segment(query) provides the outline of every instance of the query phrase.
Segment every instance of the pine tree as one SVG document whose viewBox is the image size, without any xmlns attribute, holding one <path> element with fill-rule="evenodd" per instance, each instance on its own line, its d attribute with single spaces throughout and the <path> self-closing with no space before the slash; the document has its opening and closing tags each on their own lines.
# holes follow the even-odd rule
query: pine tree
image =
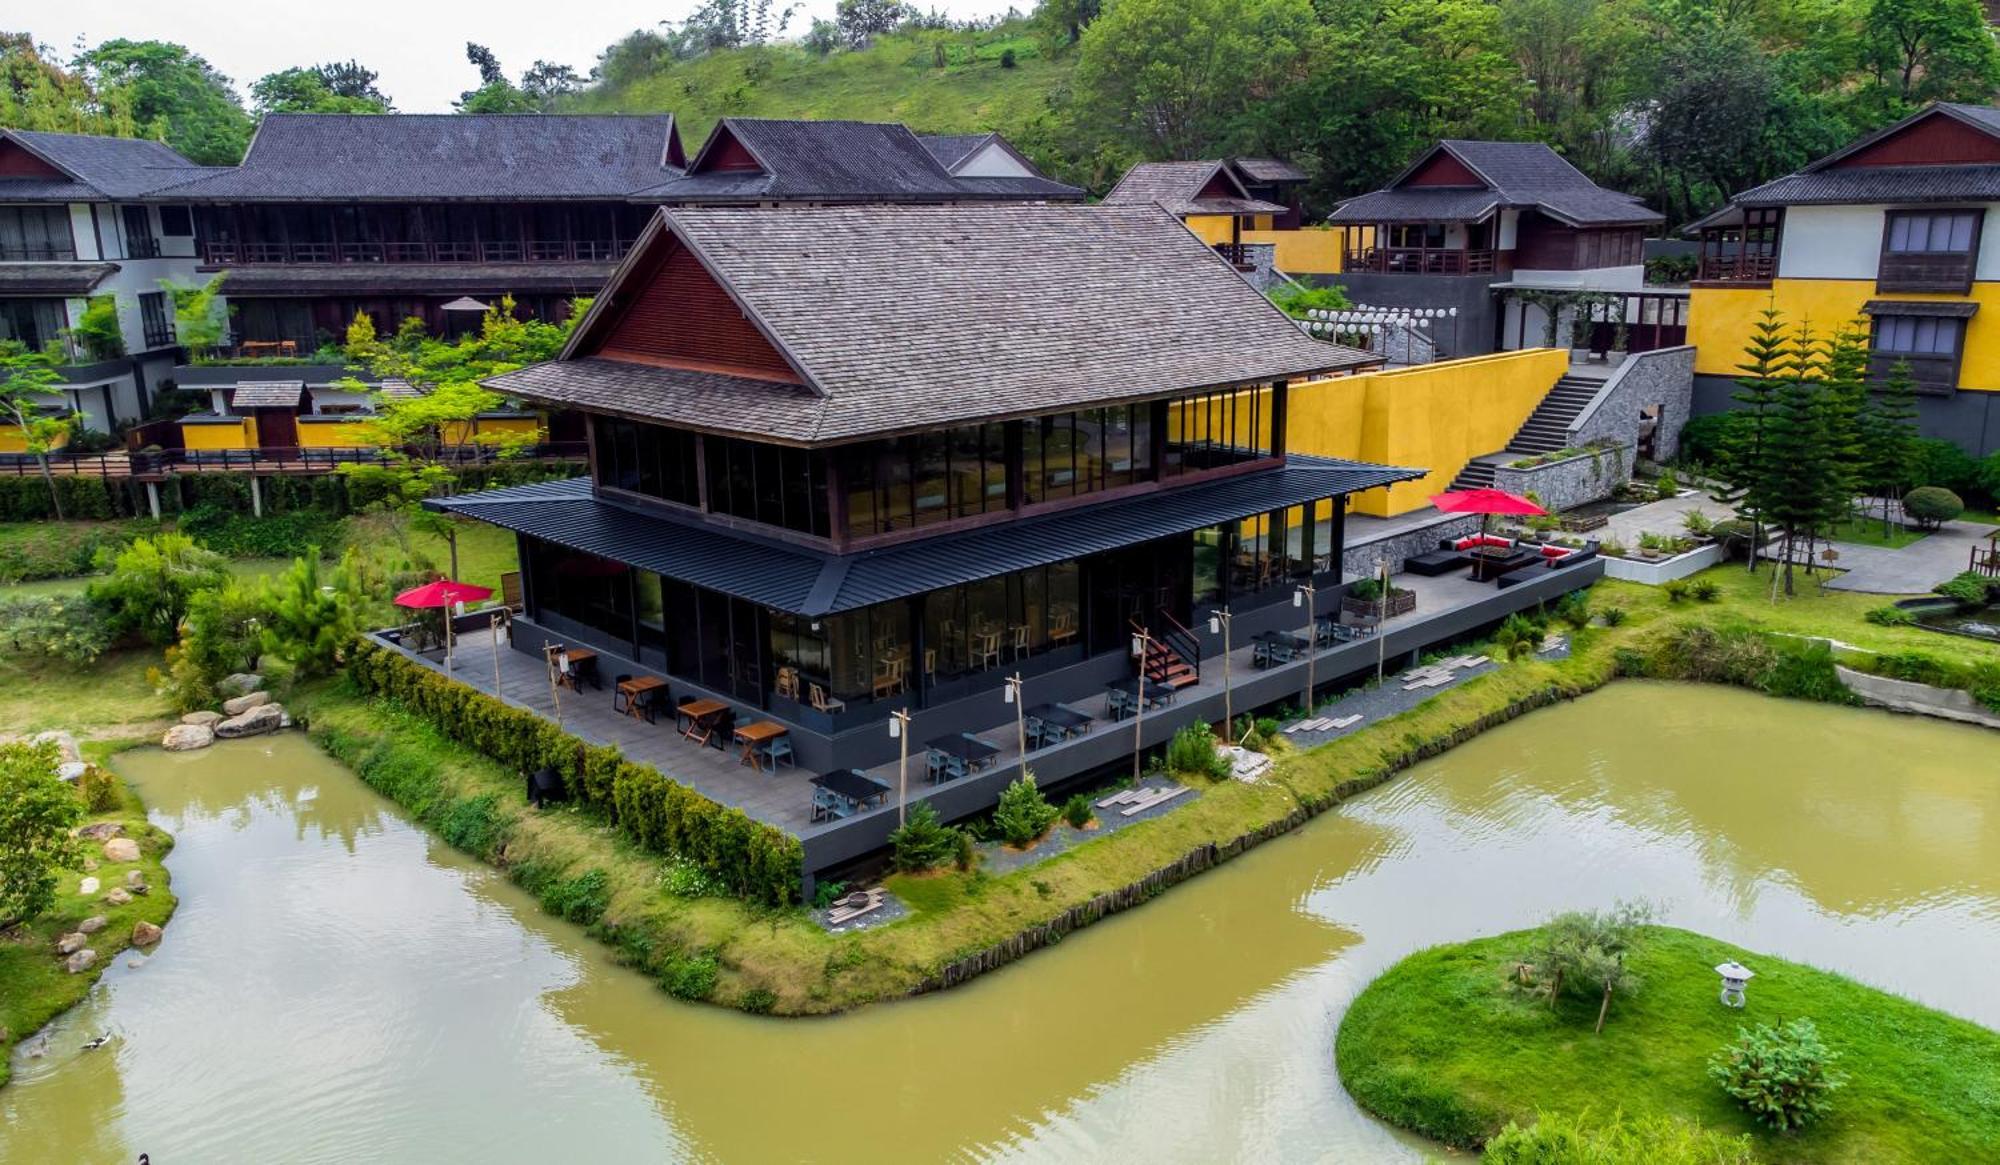
<svg viewBox="0 0 2000 1165">
<path fill-rule="evenodd" d="M 1762 313 L 1745 348 L 1745 362 L 1739 364 L 1738 390 L 1732 397 L 1742 408 L 1743 423 L 1735 428 L 1723 449 L 1718 474 L 1725 487 L 1714 492 L 1715 500 L 1732 507 L 1752 528 L 1749 568 L 1755 572 L 1764 518 L 1762 508 L 1767 443 L 1772 416 L 1776 408 L 1777 382 L 1792 360 L 1780 313 L 1768 306 Z"/>
<path fill-rule="evenodd" d="M 1821 403 L 1827 447 L 1827 473 L 1821 484 L 1823 515 L 1814 535 L 1825 534 L 1854 516 L 1853 499 L 1865 483 L 1863 420 L 1868 401 L 1869 336 L 1856 320 L 1838 329 L 1821 351 Z"/>
<path fill-rule="evenodd" d="M 1859 420 L 1861 477 L 1866 487 L 1881 497 L 1883 532 L 1885 539 L 1891 535 L 1891 508 L 1910 482 L 1910 469 L 1916 450 L 1918 409 L 1914 382 L 1908 362 L 1898 361 L 1867 398 Z"/>
<path fill-rule="evenodd" d="M 1826 386 L 1827 348 L 1814 337 L 1808 325 L 1801 325 L 1790 341 L 1788 359 L 1775 387 L 1775 400 L 1764 445 L 1763 471 L 1753 495 L 1766 521 L 1783 528 L 1782 579 L 1785 594 L 1794 594 L 1794 562 L 1802 538 L 1809 547 L 1815 532 L 1827 524 L 1831 497 L 1836 495 L 1842 475 L 1835 464 L 1832 395 Z"/>
</svg>

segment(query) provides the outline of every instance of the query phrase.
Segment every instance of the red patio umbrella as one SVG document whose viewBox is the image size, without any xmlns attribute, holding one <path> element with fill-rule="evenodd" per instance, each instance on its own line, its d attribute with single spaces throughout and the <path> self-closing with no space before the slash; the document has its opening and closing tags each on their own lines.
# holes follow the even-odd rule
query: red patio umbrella
<svg viewBox="0 0 2000 1165">
<path fill-rule="evenodd" d="M 446 579 L 440 579 L 398 594 L 392 602 L 401 607 L 419 609 L 448 608 L 460 602 L 483 600 L 494 594 L 490 588 Z M 449 673 L 453 667 L 453 635 L 451 618 L 447 610 L 445 621 L 445 670 Z"/>
<path fill-rule="evenodd" d="M 1488 517 L 1495 514 L 1532 516 L 1547 514 L 1545 509 L 1526 498 L 1506 491 L 1490 488 L 1448 492 L 1431 496 L 1430 502 L 1441 511 L 1451 513 L 1476 513 L 1481 515 L 1480 537 L 1485 538 Z M 1481 578 L 1478 555 L 1474 555 L 1474 578 Z"/>
</svg>

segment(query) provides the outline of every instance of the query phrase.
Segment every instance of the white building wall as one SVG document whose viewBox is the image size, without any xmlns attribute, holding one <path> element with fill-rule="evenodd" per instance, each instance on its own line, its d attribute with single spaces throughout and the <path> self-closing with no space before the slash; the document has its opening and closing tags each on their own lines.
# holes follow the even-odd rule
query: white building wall
<svg viewBox="0 0 2000 1165">
<path fill-rule="evenodd" d="M 68 207 L 73 243 L 78 261 L 98 261 L 103 253 L 98 241 L 89 203 L 71 203 Z"/>
<path fill-rule="evenodd" d="M 1879 267 L 1885 207 L 1881 205 L 1858 206 L 1799 206 L 1786 208 L 1780 246 L 1778 276 L 1782 278 L 1849 279 L 1875 279 Z"/>
<path fill-rule="evenodd" d="M 1520 212 L 1516 209 L 1504 209 L 1499 212 L 1495 237 L 1495 250 L 1510 251 L 1517 248 L 1518 225 Z"/>
<path fill-rule="evenodd" d="M 1516 285 L 1568 290 L 1639 291 L 1645 288 L 1644 265 L 1568 270 L 1516 269 L 1510 281 Z"/>
<path fill-rule="evenodd" d="M 1013 178 L 1034 177 L 1033 172 L 997 143 L 990 143 L 977 150 L 958 166 L 954 173 L 963 177 L 1008 177 Z"/>
</svg>

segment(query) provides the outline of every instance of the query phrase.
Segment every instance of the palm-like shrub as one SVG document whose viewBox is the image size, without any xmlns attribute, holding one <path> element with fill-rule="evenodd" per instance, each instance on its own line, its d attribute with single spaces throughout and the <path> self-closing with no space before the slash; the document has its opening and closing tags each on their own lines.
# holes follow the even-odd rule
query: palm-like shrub
<svg viewBox="0 0 2000 1165">
<path fill-rule="evenodd" d="M 1759 1122 L 1780 1131 L 1792 1131 L 1823 1117 L 1831 1108 L 1831 1094 L 1846 1084 L 1846 1076 L 1830 1068 L 1838 1056 L 1821 1041 L 1812 1019 L 1798 1018 L 1779 1026 L 1761 1025 L 1751 1030 L 1740 1029 L 1737 1042 L 1718 1051 L 1710 1062 L 1708 1073 Z"/>
</svg>

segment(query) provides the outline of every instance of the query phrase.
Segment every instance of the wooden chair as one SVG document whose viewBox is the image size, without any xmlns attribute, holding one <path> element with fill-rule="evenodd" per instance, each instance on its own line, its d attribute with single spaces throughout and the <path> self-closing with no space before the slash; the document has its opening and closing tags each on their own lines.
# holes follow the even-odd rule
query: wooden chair
<svg viewBox="0 0 2000 1165">
<path fill-rule="evenodd" d="M 776 680 L 776 694 L 781 697 L 797 700 L 799 693 L 799 674 L 796 668 L 787 666 L 777 669 Z"/>
<path fill-rule="evenodd" d="M 819 683 L 810 683 L 808 687 L 810 704 L 815 710 L 831 715 L 845 710 L 844 701 L 830 698 Z"/>
<path fill-rule="evenodd" d="M 1000 646 L 1001 634 L 997 631 L 979 633 L 977 637 L 974 655 L 974 665 L 982 669 L 999 666 L 1000 661 Z"/>
<path fill-rule="evenodd" d="M 878 669 L 872 679 L 871 690 L 873 698 L 880 699 L 897 692 L 902 687 L 902 665 L 900 659 L 886 658 L 878 661 Z"/>
<path fill-rule="evenodd" d="M 1011 649 L 1013 653 L 1013 659 L 1017 661 L 1029 653 L 1029 628 L 1024 624 L 1017 624 L 1012 629 Z"/>
</svg>

